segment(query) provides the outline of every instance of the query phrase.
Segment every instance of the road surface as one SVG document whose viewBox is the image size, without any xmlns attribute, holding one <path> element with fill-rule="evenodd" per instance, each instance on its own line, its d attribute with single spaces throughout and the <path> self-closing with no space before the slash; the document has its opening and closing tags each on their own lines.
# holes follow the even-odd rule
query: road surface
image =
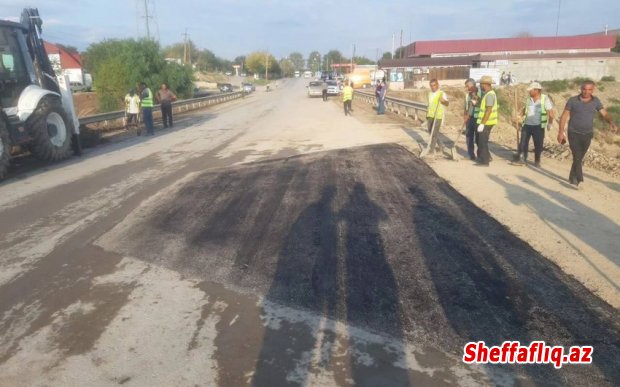
<svg viewBox="0 0 620 387">
<path fill-rule="evenodd" d="M 620 319 L 616 310 L 460 194 L 405 147 L 390 142 L 382 124 L 356 105 L 353 117 L 344 117 L 337 103 L 306 98 L 303 80 L 290 80 L 268 94 L 261 90 L 245 99 L 179 118 L 174 132 L 159 131 L 155 138 L 136 138 L 92 150 L 83 158 L 47 168 L 21 171 L 0 186 L 0 386 L 66 386 L 253 386 L 564 385 L 612 385 L 620 379 Z M 468 366 L 461 362 L 464 343 L 481 340 L 495 346 L 506 340 L 543 340 L 552 345 L 594 345 L 593 365 Z"/>
</svg>

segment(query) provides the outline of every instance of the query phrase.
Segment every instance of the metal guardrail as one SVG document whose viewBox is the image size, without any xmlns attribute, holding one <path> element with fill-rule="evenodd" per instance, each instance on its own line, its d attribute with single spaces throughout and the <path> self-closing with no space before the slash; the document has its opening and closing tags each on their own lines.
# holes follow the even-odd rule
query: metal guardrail
<svg viewBox="0 0 620 387">
<path fill-rule="evenodd" d="M 183 112 L 193 110 L 243 97 L 246 94 L 243 92 L 235 92 L 231 93 L 225 93 L 209 96 L 176 101 L 172 103 L 173 111 L 175 113 Z M 112 112 L 104 113 L 79 118 L 80 126 L 97 123 L 103 123 L 103 127 L 108 127 L 115 121 L 124 119 L 125 115 L 125 111 L 116 111 Z M 154 116 L 157 117 L 160 105 L 155 105 L 153 109 Z"/>
<path fill-rule="evenodd" d="M 385 99 L 386 109 L 399 114 L 403 114 L 407 117 L 411 116 L 418 121 L 419 118 L 419 113 L 424 112 L 424 118 L 428 108 L 426 104 L 418 102 L 399 99 L 387 96 Z M 357 90 L 354 93 L 356 97 L 370 104 L 376 105 L 376 98 L 374 94 Z"/>
</svg>

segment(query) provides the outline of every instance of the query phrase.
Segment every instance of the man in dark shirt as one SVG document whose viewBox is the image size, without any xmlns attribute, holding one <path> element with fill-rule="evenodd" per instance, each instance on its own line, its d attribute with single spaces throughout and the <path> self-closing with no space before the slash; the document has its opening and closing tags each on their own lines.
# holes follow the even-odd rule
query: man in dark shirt
<svg viewBox="0 0 620 387">
<path fill-rule="evenodd" d="M 558 136 L 558 142 L 565 143 L 567 138 L 566 134 L 566 125 L 568 121 L 568 140 L 573 157 L 573 161 L 569 177 L 569 182 L 576 187 L 583 181 L 583 176 L 582 167 L 584 158 L 593 137 L 593 124 L 594 118 L 597 112 L 609 123 L 612 132 L 617 132 L 618 128 L 604 108 L 601 102 L 597 97 L 593 96 L 595 85 L 593 81 L 586 81 L 581 84 L 581 94 L 570 98 L 567 102 L 563 113 L 561 117 Z"/>
</svg>

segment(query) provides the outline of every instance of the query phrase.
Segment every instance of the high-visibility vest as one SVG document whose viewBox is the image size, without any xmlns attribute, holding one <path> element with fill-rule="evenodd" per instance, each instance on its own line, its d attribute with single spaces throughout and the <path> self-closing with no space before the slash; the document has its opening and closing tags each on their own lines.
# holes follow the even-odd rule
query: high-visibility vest
<svg viewBox="0 0 620 387">
<path fill-rule="evenodd" d="M 473 113 L 472 116 L 476 118 L 478 117 L 479 108 L 479 104 L 482 97 L 482 94 L 480 90 L 479 91 L 478 89 L 477 94 L 478 99 L 476 105 L 474 105 Z M 467 92 L 465 98 L 465 103 L 466 109 L 468 112 L 471 101 L 471 96 L 469 92 Z"/>
<path fill-rule="evenodd" d="M 547 96 L 545 94 L 541 94 L 540 100 L 541 106 L 541 127 L 545 130 L 548 124 L 548 112 L 546 109 L 546 100 Z M 533 101 L 531 97 L 527 98 L 525 103 L 523 121 L 524 123 L 527 116 L 528 109 L 530 101 Z"/>
<path fill-rule="evenodd" d="M 141 101 L 141 106 L 144 108 L 151 108 L 154 106 L 153 101 L 153 95 L 150 89 L 146 87 L 145 91 L 147 91 L 147 97 L 143 97 Z"/>
<path fill-rule="evenodd" d="M 345 101 L 352 100 L 353 96 L 353 88 L 350 86 L 345 86 L 343 89 L 343 101 Z"/>
<path fill-rule="evenodd" d="M 488 95 L 493 94 L 495 97 L 495 102 L 492 108 L 492 111 L 485 125 L 490 126 L 498 124 L 498 110 L 499 104 L 495 90 L 491 90 L 485 94 L 480 105 L 480 109 L 478 115 L 477 124 L 481 124 L 486 110 L 486 100 Z"/>
<path fill-rule="evenodd" d="M 443 95 L 443 91 L 438 91 L 433 98 L 433 94 L 429 93 L 428 99 L 428 103 L 427 118 L 433 118 L 438 120 L 443 118 L 444 112 L 444 107 L 440 102 Z"/>
</svg>

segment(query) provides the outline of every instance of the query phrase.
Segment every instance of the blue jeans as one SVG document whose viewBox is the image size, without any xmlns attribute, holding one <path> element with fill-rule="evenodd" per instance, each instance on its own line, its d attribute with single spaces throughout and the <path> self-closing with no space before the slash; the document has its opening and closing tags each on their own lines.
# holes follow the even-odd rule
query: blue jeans
<svg viewBox="0 0 620 387">
<path fill-rule="evenodd" d="M 153 121 L 152 108 L 144 108 L 143 106 L 142 111 L 143 115 L 143 119 L 147 133 L 148 134 L 154 134 L 154 125 Z"/>
<path fill-rule="evenodd" d="M 377 98 L 378 102 L 378 111 L 377 109 L 378 114 L 384 114 L 385 112 L 385 100 L 382 98 Z"/>
</svg>

